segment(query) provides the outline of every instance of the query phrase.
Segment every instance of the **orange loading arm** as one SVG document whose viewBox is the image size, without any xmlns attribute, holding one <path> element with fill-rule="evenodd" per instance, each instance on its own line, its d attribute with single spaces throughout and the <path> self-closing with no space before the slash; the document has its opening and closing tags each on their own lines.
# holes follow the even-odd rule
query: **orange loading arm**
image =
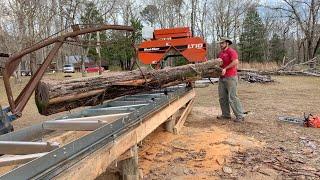
<svg viewBox="0 0 320 180">
<path fill-rule="evenodd" d="M 188 27 L 182 27 L 184 28 L 161 29 L 154 31 L 154 39 L 147 41 L 141 43 L 138 50 L 138 57 L 141 62 L 145 64 L 157 64 L 164 60 L 169 56 L 173 54 L 182 56 L 192 63 L 197 62 L 202 62 L 206 61 L 206 53 L 207 53 L 205 41 L 199 37 L 192 37 L 192 33 Z"/>
</svg>

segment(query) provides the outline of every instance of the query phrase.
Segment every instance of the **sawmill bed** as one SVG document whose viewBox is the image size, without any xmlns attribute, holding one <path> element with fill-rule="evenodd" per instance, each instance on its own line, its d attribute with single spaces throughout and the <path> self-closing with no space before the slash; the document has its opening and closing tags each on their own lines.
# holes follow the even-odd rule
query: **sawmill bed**
<svg viewBox="0 0 320 180">
<path fill-rule="evenodd" d="M 65 179 L 79 177 L 86 177 L 92 179 L 99 176 L 107 167 L 121 155 L 142 140 L 155 129 L 165 122 L 182 108 L 191 103 L 195 95 L 193 89 L 184 85 L 180 85 L 160 90 L 156 90 L 149 93 L 144 93 L 121 97 L 70 115 L 48 121 L 7 134 L 0 137 L 0 153 L 5 154 L 0 159 L 0 166 L 12 166 L 11 170 L 2 175 L 1 179 L 49 179 L 54 177 L 60 179 Z M 5 146 L 1 146 L 3 144 L 7 146 L 8 142 L 15 151 L 10 152 Z M 58 139 L 63 142 L 59 148 L 54 141 Z M 21 145 L 28 145 L 27 148 L 21 148 Z M 74 139 L 70 138 L 72 135 Z"/>
</svg>

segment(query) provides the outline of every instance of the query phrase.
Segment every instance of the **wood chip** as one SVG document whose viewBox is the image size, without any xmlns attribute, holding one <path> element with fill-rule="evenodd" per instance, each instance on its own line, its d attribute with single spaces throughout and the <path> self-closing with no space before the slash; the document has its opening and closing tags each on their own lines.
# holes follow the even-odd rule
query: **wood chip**
<svg viewBox="0 0 320 180">
<path fill-rule="evenodd" d="M 231 174 L 232 173 L 232 169 L 230 167 L 226 166 L 225 166 L 222 168 L 223 172 L 224 172 L 228 174 Z"/>
<path fill-rule="evenodd" d="M 225 158 L 217 158 L 216 161 L 219 165 L 223 165 L 225 162 Z"/>
</svg>

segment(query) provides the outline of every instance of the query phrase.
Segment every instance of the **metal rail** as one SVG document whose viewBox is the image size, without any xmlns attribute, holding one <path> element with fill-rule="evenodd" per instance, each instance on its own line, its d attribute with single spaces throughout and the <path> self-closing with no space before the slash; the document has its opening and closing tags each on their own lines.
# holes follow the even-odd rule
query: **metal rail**
<svg viewBox="0 0 320 180">
<path fill-rule="evenodd" d="M 125 96 L 115 100 L 107 102 L 101 105 L 93 107 L 83 111 L 48 122 L 73 122 L 81 123 L 81 121 L 84 117 L 86 123 L 95 122 L 97 117 L 102 121 L 105 119 L 106 124 L 102 125 L 90 133 L 82 137 L 63 146 L 53 150 L 15 169 L 0 177 L 0 179 L 49 179 L 58 175 L 75 164 L 80 160 L 106 145 L 112 142 L 119 136 L 140 124 L 145 119 L 168 105 L 175 100 L 187 93 L 191 88 L 183 86 L 179 86 L 177 87 L 171 87 L 164 91 L 155 91 L 149 94 L 142 94 L 129 96 Z M 24 133 L 19 133 L 19 131 L 0 136 L 0 140 L 9 139 L 12 141 L 21 140 L 28 130 L 38 130 L 38 133 L 51 132 L 44 128 L 44 126 L 47 122 L 43 122 L 41 127 L 32 128 L 21 130 Z M 119 114 L 119 109 L 123 109 L 127 110 L 126 113 Z M 106 114 L 96 114 L 96 110 L 104 112 Z M 141 104 L 141 100 L 148 103 Z M 122 102 L 127 102 L 127 105 L 126 105 Z"/>
</svg>

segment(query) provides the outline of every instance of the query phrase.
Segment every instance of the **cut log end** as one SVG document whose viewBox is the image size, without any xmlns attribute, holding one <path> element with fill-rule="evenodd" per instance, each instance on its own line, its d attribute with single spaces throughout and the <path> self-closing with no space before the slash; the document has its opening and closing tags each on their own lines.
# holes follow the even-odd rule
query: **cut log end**
<svg viewBox="0 0 320 180">
<path fill-rule="evenodd" d="M 48 104 L 49 100 L 49 89 L 46 83 L 44 82 L 40 82 L 37 87 L 35 93 L 35 102 L 37 107 L 40 114 L 46 114 L 45 112 L 47 109 Z"/>
</svg>

